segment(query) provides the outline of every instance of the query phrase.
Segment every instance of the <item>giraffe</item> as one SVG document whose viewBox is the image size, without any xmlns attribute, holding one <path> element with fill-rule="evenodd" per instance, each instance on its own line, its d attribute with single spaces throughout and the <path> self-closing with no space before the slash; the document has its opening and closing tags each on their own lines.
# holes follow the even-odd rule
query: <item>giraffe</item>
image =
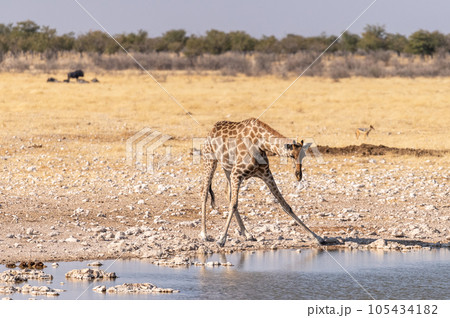
<svg viewBox="0 0 450 318">
<path fill-rule="evenodd" d="M 210 240 L 206 233 L 206 206 L 209 193 L 211 197 L 211 207 L 215 209 L 215 196 L 211 186 L 213 177 L 219 161 L 225 173 L 228 183 L 229 212 L 224 231 L 217 242 L 221 248 L 225 245 L 227 234 L 233 215 L 235 215 L 240 231 L 240 235 L 245 236 L 247 240 L 254 240 L 253 236 L 246 230 L 238 211 L 238 194 L 241 183 L 245 180 L 254 177 L 262 179 L 280 204 L 285 212 L 290 216 L 301 226 L 320 244 L 324 243 L 323 239 L 308 228 L 294 213 L 283 197 L 277 186 L 270 169 L 267 153 L 272 153 L 279 156 L 290 157 L 295 160 L 295 176 L 298 181 L 302 179 L 301 160 L 304 155 L 303 140 L 299 143 L 291 141 L 265 123 L 255 118 L 251 118 L 240 122 L 221 121 L 216 123 L 207 138 L 202 150 L 204 157 L 204 177 L 201 194 L 202 198 L 202 221 L 200 238 L 204 240 Z"/>
</svg>

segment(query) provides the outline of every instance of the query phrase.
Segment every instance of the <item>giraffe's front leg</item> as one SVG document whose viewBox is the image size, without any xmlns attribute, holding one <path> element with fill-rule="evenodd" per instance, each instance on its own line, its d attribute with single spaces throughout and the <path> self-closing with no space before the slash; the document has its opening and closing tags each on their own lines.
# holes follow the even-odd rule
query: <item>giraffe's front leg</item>
<svg viewBox="0 0 450 318">
<path fill-rule="evenodd" d="M 251 241 L 256 241 L 252 234 L 247 231 L 238 211 L 236 209 L 235 213 L 236 219 L 238 224 L 240 228 L 239 233 L 239 235 L 244 236 L 245 236 L 246 240 Z"/>
<path fill-rule="evenodd" d="M 309 233 L 313 236 L 313 237 L 320 245 L 324 243 L 325 241 L 320 236 L 316 234 L 303 223 L 293 212 L 291 208 L 288 204 L 284 199 L 277 186 L 270 171 L 264 175 L 263 179 L 270 190 L 275 197 L 281 205 L 284 211 L 295 220 L 296 223 L 302 227 Z"/>
<path fill-rule="evenodd" d="M 244 236 L 245 236 L 246 240 L 250 241 L 254 241 L 256 240 L 246 229 L 238 211 L 236 209 L 235 216 L 236 214 L 236 219 L 240 228 L 239 233 L 239 235 Z M 232 194 L 231 187 L 231 177 L 230 179 L 231 172 L 224 169 L 225 174 L 227 179 L 227 196 L 230 204 L 231 200 L 231 192 Z"/>
</svg>

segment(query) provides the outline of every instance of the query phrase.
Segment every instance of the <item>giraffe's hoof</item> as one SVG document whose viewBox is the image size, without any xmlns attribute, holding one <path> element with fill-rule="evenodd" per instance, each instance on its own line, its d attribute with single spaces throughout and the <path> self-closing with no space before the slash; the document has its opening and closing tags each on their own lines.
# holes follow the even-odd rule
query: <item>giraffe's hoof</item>
<svg viewBox="0 0 450 318">
<path fill-rule="evenodd" d="M 323 245 L 327 244 L 326 240 L 325 240 L 321 237 L 320 236 L 316 236 L 315 238 L 317 241 L 319 245 Z"/>
<path fill-rule="evenodd" d="M 247 231 L 247 230 L 242 231 L 238 230 L 235 230 L 236 234 L 241 236 L 245 237 L 246 241 L 256 241 L 256 239 L 248 232 Z"/>
<path fill-rule="evenodd" d="M 220 247 L 224 247 L 225 245 L 225 238 L 220 238 L 222 239 L 220 239 L 215 243 Z"/>
<path fill-rule="evenodd" d="M 246 235 L 245 236 L 247 241 L 256 241 L 256 239 L 252 236 L 254 235 L 248 234 Z"/>
<path fill-rule="evenodd" d="M 203 233 L 200 233 L 199 236 L 200 239 L 205 242 L 210 242 L 215 240 L 210 236 Z"/>
</svg>

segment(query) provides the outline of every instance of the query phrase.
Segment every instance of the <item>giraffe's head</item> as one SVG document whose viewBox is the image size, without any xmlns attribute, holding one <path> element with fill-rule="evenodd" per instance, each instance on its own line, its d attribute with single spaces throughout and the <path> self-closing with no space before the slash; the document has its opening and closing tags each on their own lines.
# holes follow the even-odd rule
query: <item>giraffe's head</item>
<svg viewBox="0 0 450 318">
<path fill-rule="evenodd" d="M 289 156 L 290 157 L 294 159 L 295 163 L 295 176 L 297 180 L 297 181 L 301 181 L 302 177 L 302 170 L 301 155 L 303 144 L 303 140 L 299 143 L 294 140 L 292 144 L 285 144 L 285 148 L 287 149 Z"/>
</svg>

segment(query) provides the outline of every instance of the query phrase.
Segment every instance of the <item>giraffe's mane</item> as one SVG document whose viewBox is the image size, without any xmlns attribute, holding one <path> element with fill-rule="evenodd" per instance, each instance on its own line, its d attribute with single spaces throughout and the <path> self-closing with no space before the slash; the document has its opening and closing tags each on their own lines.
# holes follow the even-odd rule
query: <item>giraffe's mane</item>
<svg viewBox="0 0 450 318">
<path fill-rule="evenodd" d="M 267 124 L 263 122 L 258 119 L 254 118 L 251 118 L 247 120 L 257 124 L 262 127 L 275 137 L 280 138 L 285 138 L 285 136 L 280 133 Z"/>
</svg>

